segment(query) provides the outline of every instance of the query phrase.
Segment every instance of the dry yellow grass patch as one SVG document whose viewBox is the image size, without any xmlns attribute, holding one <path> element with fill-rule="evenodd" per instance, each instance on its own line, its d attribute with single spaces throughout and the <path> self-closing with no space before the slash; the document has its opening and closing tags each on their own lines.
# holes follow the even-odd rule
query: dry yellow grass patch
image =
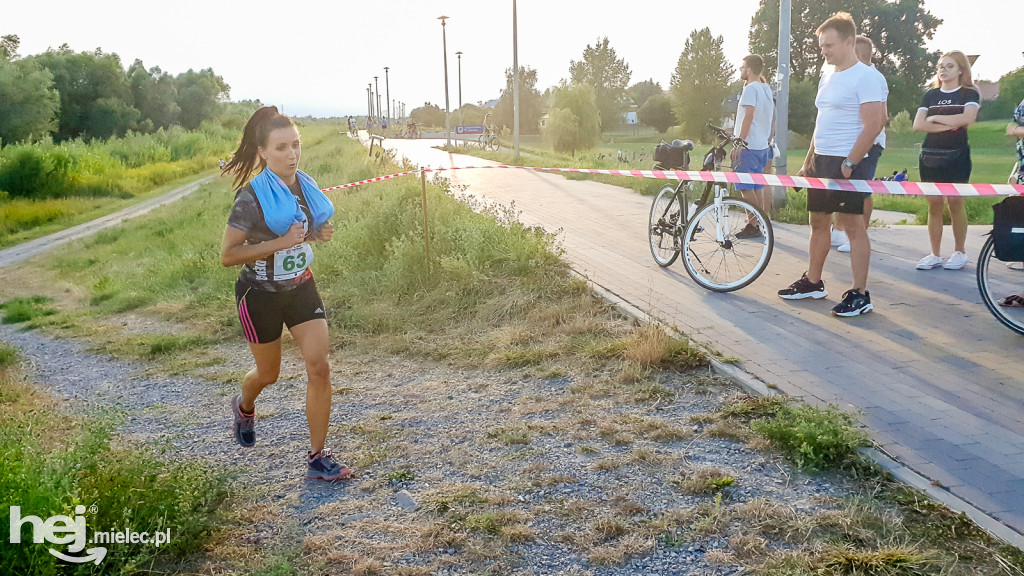
<svg viewBox="0 0 1024 576">
<path fill-rule="evenodd" d="M 613 543 L 593 549 L 588 556 L 589 563 L 599 565 L 615 565 L 623 563 L 630 557 L 647 553 L 656 547 L 656 541 L 651 537 L 640 534 L 629 534 Z"/>
</svg>

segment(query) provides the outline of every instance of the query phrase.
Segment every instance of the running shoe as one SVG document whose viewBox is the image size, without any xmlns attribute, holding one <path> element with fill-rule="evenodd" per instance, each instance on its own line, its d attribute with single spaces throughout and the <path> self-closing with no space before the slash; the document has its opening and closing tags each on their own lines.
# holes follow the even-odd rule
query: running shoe
<svg viewBox="0 0 1024 576">
<path fill-rule="evenodd" d="M 308 466 L 307 479 L 314 479 L 328 481 L 333 481 L 341 479 L 346 479 L 352 476 L 352 471 L 349 467 L 339 464 L 334 461 L 330 448 L 324 448 L 315 454 L 307 452 L 307 462 Z"/>
<path fill-rule="evenodd" d="M 968 255 L 966 253 L 958 251 L 954 251 L 950 258 L 943 264 L 943 268 L 947 270 L 957 270 L 963 268 L 968 263 L 969 259 Z"/>
<path fill-rule="evenodd" d="M 837 316 L 849 317 L 860 315 L 872 311 L 873 307 L 870 301 L 870 296 L 869 291 L 865 290 L 862 294 L 859 290 L 852 289 L 845 292 L 843 296 L 843 300 L 832 309 L 832 315 Z"/>
<path fill-rule="evenodd" d="M 1020 271 L 1024 270 L 1024 262 L 1008 262 L 1006 264 L 1007 268 L 1012 269 L 1010 270 Z"/>
<path fill-rule="evenodd" d="M 918 263 L 916 267 L 919 270 L 928 270 L 943 264 L 942 258 L 933 254 L 929 254 L 921 259 Z"/>
<path fill-rule="evenodd" d="M 848 237 L 844 230 L 839 230 L 831 229 L 831 245 L 835 247 L 848 243 Z"/>
<path fill-rule="evenodd" d="M 837 247 L 837 251 L 843 253 L 848 253 L 851 251 L 851 247 L 849 243 L 847 242 Z"/>
<path fill-rule="evenodd" d="M 792 300 L 804 299 L 808 298 L 817 299 L 823 298 L 827 296 L 827 292 L 825 289 L 823 280 L 820 280 L 816 283 L 812 283 L 807 279 L 806 272 L 800 279 L 792 284 L 786 289 L 778 291 L 778 295 L 783 299 Z"/>
<path fill-rule="evenodd" d="M 740 239 L 745 239 L 758 238 L 763 236 L 758 225 L 749 222 L 746 226 L 735 235 L 735 238 Z"/>
<path fill-rule="evenodd" d="M 233 431 L 236 439 L 241 446 L 246 447 L 251 447 L 255 445 L 254 414 L 245 414 L 239 406 L 242 398 L 239 393 L 232 398 L 232 409 L 234 416 Z"/>
</svg>

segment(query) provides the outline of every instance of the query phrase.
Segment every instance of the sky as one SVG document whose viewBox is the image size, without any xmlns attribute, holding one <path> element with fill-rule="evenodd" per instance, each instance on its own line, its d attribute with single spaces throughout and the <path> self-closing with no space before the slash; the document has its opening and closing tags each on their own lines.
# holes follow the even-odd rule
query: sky
<svg viewBox="0 0 1024 576">
<path fill-rule="evenodd" d="M 496 99 L 504 86 L 504 71 L 513 65 L 511 0 L 391 0 L 387 1 L 313 0 L 227 2 L 187 0 L 144 2 L 133 0 L 5 0 L 0 19 L 0 35 L 15 34 L 21 38 L 20 56 L 37 54 L 66 43 L 75 51 L 101 50 L 119 55 L 125 68 L 137 59 L 175 75 L 190 69 L 212 68 L 229 83 L 231 100 L 255 99 L 280 106 L 288 115 L 325 117 L 367 113 L 367 88 L 376 75 L 383 105 L 389 92 L 392 101 L 405 103 L 408 112 L 428 101 L 445 108 L 444 36 L 447 44 L 449 105 L 454 110 L 459 104 L 459 50 L 461 57 L 461 94 L 464 104 Z M 666 88 L 689 33 L 706 26 L 724 38 L 723 50 L 734 66 L 747 54 L 749 24 L 759 5 L 759 0 L 730 0 L 661 2 L 518 0 L 518 64 L 536 69 L 541 90 L 568 78 L 570 61 L 581 59 L 584 48 L 604 36 L 632 69 L 630 84 L 651 78 Z M 946 51 L 954 49 L 981 56 L 974 66 L 974 79 L 997 80 L 1001 75 L 1024 65 L 1024 30 L 1012 27 L 1005 0 L 973 0 L 967 9 L 961 0 L 925 0 L 925 8 L 943 21 L 927 48 Z M 443 31 L 437 16 L 449 16 Z"/>
</svg>

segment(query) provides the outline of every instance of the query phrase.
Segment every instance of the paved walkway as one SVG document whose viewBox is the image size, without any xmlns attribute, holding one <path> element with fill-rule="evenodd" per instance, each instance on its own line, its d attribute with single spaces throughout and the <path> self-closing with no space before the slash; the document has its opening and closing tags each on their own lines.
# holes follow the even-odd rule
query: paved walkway
<svg viewBox="0 0 1024 576">
<path fill-rule="evenodd" d="M 775 224 L 776 244 L 770 266 L 752 286 L 727 295 L 706 292 L 689 279 L 680 263 L 663 270 L 652 261 L 647 242 L 646 227 L 651 199 L 622 188 L 589 181 L 571 181 L 557 175 L 515 170 L 468 170 L 449 173 L 454 183 L 467 186 L 467 192 L 504 203 L 514 202 L 523 222 L 556 231 L 574 267 L 597 284 L 724 355 L 740 358 L 740 368 L 789 394 L 813 402 L 860 408 L 876 442 L 897 460 L 1022 534 L 1024 529 L 1024 339 L 999 325 L 982 304 L 975 282 L 973 262 L 960 271 L 916 271 L 913 265 L 929 250 L 923 226 L 898 226 L 870 230 L 873 248 L 870 288 L 876 312 L 852 319 L 835 319 L 829 312 L 851 282 L 848 255 L 831 251 L 823 274 L 830 296 L 824 300 L 791 302 L 779 299 L 775 292 L 796 280 L 806 268 L 807 226 Z M 387 140 L 386 144 L 422 167 L 485 165 L 487 161 L 430 149 L 437 141 Z M 967 252 L 976 254 L 989 227 L 970 227 Z"/>
</svg>

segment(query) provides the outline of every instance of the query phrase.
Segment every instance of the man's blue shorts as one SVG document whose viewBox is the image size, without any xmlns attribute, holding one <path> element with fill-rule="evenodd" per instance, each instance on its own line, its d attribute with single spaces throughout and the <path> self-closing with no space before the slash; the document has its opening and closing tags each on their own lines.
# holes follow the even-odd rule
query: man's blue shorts
<svg viewBox="0 0 1024 576">
<path fill-rule="evenodd" d="M 739 152 L 739 162 L 734 168 L 734 172 L 757 173 L 763 173 L 768 161 L 770 149 L 756 150 L 741 148 Z M 735 186 L 736 190 L 752 190 L 764 188 L 758 184 L 751 184 L 737 183 Z"/>
</svg>

